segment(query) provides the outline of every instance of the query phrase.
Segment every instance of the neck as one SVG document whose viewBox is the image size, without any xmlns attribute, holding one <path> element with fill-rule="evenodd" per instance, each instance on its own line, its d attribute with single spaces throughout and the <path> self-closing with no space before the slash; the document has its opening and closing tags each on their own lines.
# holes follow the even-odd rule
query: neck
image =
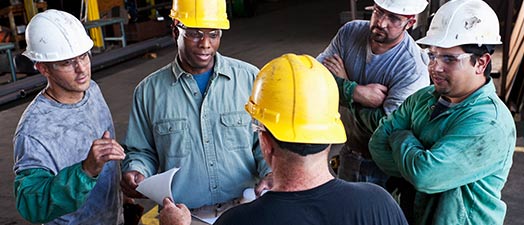
<svg viewBox="0 0 524 225">
<path fill-rule="evenodd" d="M 323 151 L 323 152 L 293 160 L 287 160 L 283 158 L 276 159 L 272 166 L 273 170 L 273 186 L 272 190 L 275 191 L 287 192 L 308 190 L 319 186 L 328 182 L 334 178 L 329 171 L 327 161 L 327 151 Z"/>
<path fill-rule="evenodd" d="M 62 92 L 55 89 L 49 86 L 45 89 L 44 93 L 47 98 L 62 104 L 72 104 L 77 103 L 82 100 L 85 94 L 85 92 Z"/>
</svg>

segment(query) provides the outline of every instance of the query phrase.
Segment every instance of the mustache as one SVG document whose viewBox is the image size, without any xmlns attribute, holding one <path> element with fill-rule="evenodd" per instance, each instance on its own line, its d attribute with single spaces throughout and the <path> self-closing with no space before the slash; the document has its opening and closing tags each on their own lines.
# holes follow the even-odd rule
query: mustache
<svg viewBox="0 0 524 225">
<path fill-rule="evenodd" d="M 372 30 L 376 29 L 382 32 L 386 32 L 384 31 L 386 30 L 378 26 L 374 25 L 371 27 L 371 31 Z"/>
</svg>

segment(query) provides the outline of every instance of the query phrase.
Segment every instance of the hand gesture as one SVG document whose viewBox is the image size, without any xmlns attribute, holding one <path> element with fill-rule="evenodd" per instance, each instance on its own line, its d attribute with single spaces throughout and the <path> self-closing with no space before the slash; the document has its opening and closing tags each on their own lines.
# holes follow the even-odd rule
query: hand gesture
<svg viewBox="0 0 524 225">
<path fill-rule="evenodd" d="M 94 177 L 98 176 L 102 170 L 105 163 L 112 160 L 121 160 L 125 158 L 125 154 L 123 149 L 120 145 L 116 140 L 110 138 L 110 133 L 107 131 L 105 131 L 101 139 L 94 140 L 87 157 L 82 163 L 82 168 L 89 176 Z"/>
</svg>

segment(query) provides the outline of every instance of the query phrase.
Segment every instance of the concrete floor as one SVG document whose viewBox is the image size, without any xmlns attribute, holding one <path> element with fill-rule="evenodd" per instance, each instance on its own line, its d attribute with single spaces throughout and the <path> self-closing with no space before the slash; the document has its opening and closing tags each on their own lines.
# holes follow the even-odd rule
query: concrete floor
<svg viewBox="0 0 524 225">
<path fill-rule="evenodd" d="M 349 1 L 345 0 L 315 1 L 311 0 L 274 0 L 260 3 L 259 14 L 252 18 L 231 18 L 231 29 L 225 32 L 222 38 L 220 52 L 225 55 L 245 60 L 259 67 L 263 65 L 271 59 L 290 52 L 315 56 L 324 49 L 339 27 L 339 12 L 349 9 Z M 175 47 L 169 47 L 156 52 L 158 56 L 155 60 L 144 57 L 135 59 L 101 71 L 94 73 L 93 77 L 100 86 L 113 115 L 118 141 L 123 138 L 126 130 L 133 90 L 137 83 L 151 72 L 172 61 L 174 55 Z M 0 225 L 28 224 L 18 214 L 15 208 L 12 186 L 14 176 L 12 170 L 13 157 L 12 152 L 12 137 L 19 118 L 32 96 L 28 99 L 4 106 L 0 112 L 0 173 L 3 177 L 0 183 Z M 524 197 L 520 192 L 524 184 L 524 155 L 519 151 L 514 158 L 514 165 L 510 174 L 509 180 L 503 192 L 503 198 L 509 206 L 505 224 L 509 225 L 524 224 L 524 210 L 521 206 L 524 201 Z M 151 204 L 146 203 L 146 210 L 150 210 Z M 519 123 L 519 132 L 524 129 Z M 521 140 L 523 133 L 518 133 Z"/>
</svg>

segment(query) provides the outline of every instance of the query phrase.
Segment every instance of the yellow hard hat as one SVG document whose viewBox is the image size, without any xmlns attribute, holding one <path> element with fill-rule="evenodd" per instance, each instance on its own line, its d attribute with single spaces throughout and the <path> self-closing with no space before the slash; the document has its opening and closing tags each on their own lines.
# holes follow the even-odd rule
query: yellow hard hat
<svg viewBox="0 0 524 225">
<path fill-rule="evenodd" d="M 295 143 L 318 144 L 325 144 L 344 143 L 346 139 L 345 131 L 338 112 L 339 98 L 337 85 L 332 75 L 324 66 L 311 56 L 305 55 L 286 54 L 271 61 L 262 68 L 256 78 L 250 99 L 245 108 L 251 116 L 262 123 L 273 135 L 279 141 Z"/>
<path fill-rule="evenodd" d="M 206 28 L 225 29 L 229 29 L 229 22 L 227 18 L 226 4 L 225 0 L 173 0 L 172 8 L 170 14 L 170 18 L 178 20 L 181 22 L 187 27 L 194 28 Z"/>
</svg>

